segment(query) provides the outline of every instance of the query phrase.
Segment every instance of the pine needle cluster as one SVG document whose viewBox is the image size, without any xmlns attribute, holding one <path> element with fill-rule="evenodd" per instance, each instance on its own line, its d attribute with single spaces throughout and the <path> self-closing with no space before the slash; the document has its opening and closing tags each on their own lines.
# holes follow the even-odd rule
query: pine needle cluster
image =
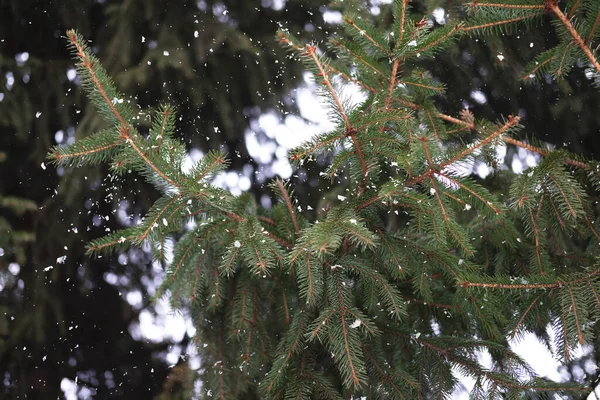
<svg viewBox="0 0 600 400">
<path fill-rule="evenodd" d="M 380 31 L 359 15 L 344 16 L 344 31 L 329 41 L 327 49 L 298 42 L 289 32 L 279 31 L 278 40 L 311 71 L 337 127 L 330 132 L 317 136 L 289 153 L 293 164 L 306 166 L 325 156 L 328 161 L 327 178 L 349 189 L 324 209 L 317 221 L 300 212 L 290 183 L 275 179 L 270 186 L 279 201 L 271 208 L 260 207 L 248 193 L 237 197 L 211 184 L 213 177 L 227 167 L 227 155 L 211 151 L 190 170 L 183 168 L 186 147 L 174 137 L 175 109 L 166 105 L 156 112 L 150 132 L 146 137 L 137 130 L 135 109 L 119 92 L 81 36 L 72 30 L 67 33 L 84 89 L 112 127 L 75 142 L 52 149 L 48 157 L 63 167 L 109 162 L 113 174 L 139 173 L 163 194 L 139 224 L 90 242 L 89 254 L 111 253 L 146 244 L 168 272 L 159 293 L 169 293 L 175 307 L 189 307 L 197 330 L 204 394 L 216 398 L 313 399 L 371 398 L 375 399 L 448 398 L 458 383 L 454 370 L 476 379 L 473 397 L 517 398 L 554 393 L 583 396 L 590 389 L 574 383 L 558 384 L 538 377 L 508 345 L 529 332 L 550 343 L 547 326 L 554 328 L 554 353 L 565 362 L 571 359 L 575 348 L 595 340 L 600 311 L 600 281 L 598 213 L 591 198 L 600 190 L 600 163 L 519 140 L 520 117 L 510 115 L 495 122 L 478 120 L 467 110 L 456 117 L 439 112 L 434 98 L 444 95 L 445 86 L 424 70 L 404 67 L 445 51 L 464 35 L 492 35 L 512 29 L 531 29 L 546 13 L 553 16 L 561 43 L 539 56 L 524 75 L 526 81 L 549 75 L 560 78 L 581 61 L 596 75 L 600 70 L 593 44 L 599 38 L 600 4 L 599 0 L 572 0 L 565 8 L 551 0 L 474 1 L 465 5 L 466 21 L 438 26 L 411 18 L 410 0 L 396 0 L 393 4 L 394 21 L 388 32 Z M 541 156 L 539 164 L 518 175 L 497 168 L 497 147 L 518 146 Z M 473 163 L 485 163 L 505 185 L 494 192 L 470 173 Z M 369 95 L 358 105 L 343 95 L 346 85 L 357 85 Z M 480 364 L 481 352 L 492 355 L 492 367 Z M 172 260 L 166 256 L 175 237 Z"/>
</svg>

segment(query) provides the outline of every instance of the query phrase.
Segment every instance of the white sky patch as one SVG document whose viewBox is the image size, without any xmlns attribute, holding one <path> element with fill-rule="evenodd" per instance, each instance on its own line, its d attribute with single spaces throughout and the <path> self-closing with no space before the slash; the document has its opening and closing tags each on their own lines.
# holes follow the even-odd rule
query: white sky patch
<svg viewBox="0 0 600 400">
<path fill-rule="evenodd" d="M 328 10 L 323 13 L 323 19 L 325 23 L 332 24 L 340 24 L 342 21 L 342 14 L 338 11 L 334 11 Z"/>
<path fill-rule="evenodd" d="M 517 174 L 519 174 L 523 172 L 524 168 L 522 161 L 519 158 L 515 157 L 512 160 L 511 165 L 511 169 Z"/>
<path fill-rule="evenodd" d="M 479 163 L 476 169 L 476 174 L 480 176 L 483 179 L 485 179 L 490 173 L 491 172 L 489 167 L 485 164 L 483 163 Z"/>
<path fill-rule="evenodd" d="M 443 8 L 439 7 L 438 6 L 432 13 L 432 15 L 437 23 L 441 25 L 445 24 L 446 22 L 445 15 L 445 11 Z"/>
<path fill-rule="evenodd" d="M 361 321 L 360 319 L 356 319 L 349 327 L 355 329 L 353 328 L 357 328 L 361 325 Z"/>
<path fill-rule="evenodd" d="M 483 92 L 479 90 L 473 90 L 470 94 L 471 98 L 479 104 L 484 104 L 487 102 L 487 98 Z"/>
<path fill-rule="evenodd" d="M 69 68 L 71 69 L 68 69 L 66 74 L 69 81 L 71 81 L 75 80 L 76 76 L 77 76 L 76 71 L 74 68 Z"/>
</svg>

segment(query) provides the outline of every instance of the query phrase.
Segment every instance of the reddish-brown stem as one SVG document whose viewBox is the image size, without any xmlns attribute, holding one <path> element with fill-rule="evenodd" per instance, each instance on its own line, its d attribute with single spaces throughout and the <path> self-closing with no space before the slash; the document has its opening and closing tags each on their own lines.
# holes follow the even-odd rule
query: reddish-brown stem
<svg viewBox="0 0 600 400">
<path fill-rule="evenodd" d="M 577 31 L 570 22 L 569 20 L 560 9 L 557 2 L 552 1 L 554 0 L 546 0 L 546 5 L 559 19 L 569 32 L 573 38 L 575 42 L 582 50 L 586 55 L 596 70 L 596 71 L 600 73 L 600 64 L 590 49 L 586 44 Z"/>
<path fill-rule="evenodd" d="M 390 80 L 388 91 L 388 96 L 386 99 L 385 105 L 385 109 L 388 110 L 391 102 L 394 87 L 396 83 L 396 77 L 399 64 L 400 60 L 396 59 L 393 64 Z"/>
<path fill-rule="evenodd" d="M 66 154 L 62 155 L 57 150 L 54 154 L 54 158 L 58 161 L 60 162 L 62 159 L 69 158 L 84 156 L 89 155 L 112 148 L 121 144 L 122 143 L 111 143 L 113 144 L 102 146 L 97 148 L 84 151 Z"/>
<path fill-rule="evenodd" d="M 445 40 L 461 30 L 462 30 L 463 26 L 463 24 L 462 23 L 457 25 L 445 35 L 430 43 L 428 45 L 413 52 L 408 54 L 407 57 L 409 57 L 413 55 L 430 49 L 434 47 Z"/>
<path fill-rule="evenodd" d="M 508 24 L 524 20 L 539 15 L 539 13 L 532 13 L 528 15 L 521 17 L 499 21 L 492 22 L 484 24 L 472 26 L 466 26 L 461 29 L 464 32 L 468 32 L 473 30 L 482 29 Z"/>
<path fill-rule="evenodd" d="M 516 334 L 518 329 L 521 325 L 526 317 L 529 313 L 539 298 L 541 296 L 537 296 L 529 305 L 523 313 L 523 314 L 519 319 L 516 325 L 510 335 L 511 340 Z"/>
<path fill-rule="evenodd" d="M 296 218 L 292 203 L 284 186 L 280 179 L 276 179 L 276 184 L 288 209 L 290 216 L 294 226 L 295 232 L 298 233 L 299 231 L 299 227 Z"/>
<path fill-rule="evenodd" d="M 388 50 L 383 47 L 369 35 L 363 30 L 358 26 L 355 23 L 352 19 L 346 18 L 345 17 L 344 22 L 345 22 L 358 32 L 376 47 L 385 54 L 390 55 L 389 50 Z"/>
<path fill-rule="evenodd" d="M 125 140 L 144 161 L 147 165 L 166 181 L 175 187 L 179 188 L 181 186 L 167 176 L 151 162 L 135 144 L 129 135 L 130 129 L 129 125 L 117 109 L 99 80 L 94 69 L 91 61 L 85 51 L 82 45 L 78 42 L 76 34 L 70 29 L 67 33 L 72 43 L 77 50 L 77 55 L 81 61 L 81 65 L 86 68 L 95 87 L 119 122 L 120 125 L 119 130 L 121 138 Z"/>
<path fill-rule="evenodd" d="M 520 117 L 509 116 L 508 121 L 501 127 L 493 133 L 488 136 L 484 139 L 467 148 L 457 155 L 446 161 L 440 164 L 439 168 L 442 169 L 447 166 L 461 159 L 467 155 L 472 154 L 476 150 L 482 147 L 491 143 L 495 139 L 504 133 L 510 128 L 518 124 L 520 120 Z"/>
<path fill-rule="evenodd" d="M 597 28 L 600 23 L 600 7 L 597 12 L 596 17 L 594 21 L 593 25 L 587 37 L 586 38 L 586 42 L 589 42 L 592 38 L 594 35 Z"/>
<path fill-rule="evenodd" d="M 140 240 L 144 240 L 148 235 L 154 227 L 157 222 L 170 206 L 172 204 L 183 195 L 181 194 L 177 194 L 179 195 L 173 197 L 157 215 L 152 221 L 144 232 L 139 238 Z"/>
<path fill-rule="evenodd" d="M 516 9 L 544 9 L 546 5 L 531 5 L 515 4 L 493 3 L 483 3 L 475 1 L 477 2 L 465 3 L 465 7 L 477 8 L 478 7 L 482 8 L 487 7 L 495 8 Z"/>
<path fill-rule="evenodd" d="M 350 123 L 343 107 L 340 100 L 329 79 L 328 72 L 326 71 L 316 55 L 316 47 L 314 46 L 306 45 L 305 47 L 306 51 L 313 61 L 319 70 L 319 76 L 323 77 L 323 82 L 327 87 L 345 123 L 346 129 L 351 129 Z"/>
<path fill-rule="evenodd" d="M 196 179 L 196 182 L 199 182 L 201 180 L 210 173 L 215 166 L 218 165 L 222 164 L 226 161 L 220 156 L 216 158 L 211 165 L 207 167 L 205 171 Z"/>
<path fill-rule="evenodd" d="M 558 279 L 556 281 L 549 283 L 527 284 L 508 284 L 490 283 L 468 282 L 465 281 L 456 283 L 458 284 L 456 285 L 464 288 L 471 287 L 477 287 L 493 289 L 507 289 L 511 290 L 534 289 L 551 289 L 564 287 L 567 283 L 562 280 Z M 571 285 L 577 285 L 600 273 L 600 268 L 593 271 L 584 277 L 568 282 Z"/>
<path fill-rule="evenodd" d="M 576 328 L 577 326 L 577 331 L 579 343 L 583 346 L 585 342 L 581 328 L 577 311 L 577 307 L 572 290 L 569 284 L 566 285 L 570 297 L 571 303 L 571 308 L 574 314 L 575 322 Z"/>
<path fill-rule="evenodd" d="M 166 108 L 162 114 L 163 118 L 161 126 L 161 131 L 158 138 L 157 149 L 156 148 L 157 153 L 160 152 L 160 149 L 164 135 L 169 114 L 170 109 Z"/>
</svg>

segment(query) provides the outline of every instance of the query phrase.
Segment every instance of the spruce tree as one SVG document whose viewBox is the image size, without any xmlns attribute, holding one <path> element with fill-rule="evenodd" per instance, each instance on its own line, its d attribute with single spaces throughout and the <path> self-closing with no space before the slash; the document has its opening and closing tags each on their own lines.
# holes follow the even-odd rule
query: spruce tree
<svg viewBox="0 0 600 400">
<path fill-rule="evenodd" d="M 529 365 L 510 349 L 509 344 L 530 332 L 549 343 L 548 325 L 554 329 L 555 356 L 568 363 L 576 347 L 594 341 L 600 309 L 600 268 L 596 256 L 600 242 L 594 198 L 600 188 L 600 163 L 521 138 L 520 116 L 507 115 L 494 122 L 479 119 L 466 109 L 457 117 L 440 112 L 435 100 L 446 88 L 425 70 L 411 67 L 448 49 L 462 35 L 497 35 L 513 29 L 532 29 L 546 14 L 552 19 L 561 40 L 558 46 L 539 55 L 522 77 L 524 81 L 562 77 L 580 62 L 592 79 L 598 80 L 600 69 L 594 45 L 600 35 L 600 1 L 580 0 L 565 5 L 540 0 L 476 1 L 464 5 L 465 21 L 437 26 L 410 18 L 408 0 L 394 1 L 394 22 L 383 32 L 358 15 L 344 15 L 344 31 L 331 39 L 327 52 L 315 45 L 299 43 L 289 32 L 279 31 L 278 40 L 312 72 L 337 128 L 316 137 L 290 152 L 290 160 L 298 166 L 328 165 L 322 176 L 346 191 L 316 204 L 297 204 L 291 184 L 276 178 L 270 185 L 279 202 L 271 208 L 260 207 L 248 193 L 236 196 L 211 184 L 213 177 L 227 167 L 227 155 L 213 150 L 189 170 L 182 168 L 187 149 L 175 136 L 175 108 L 165 104 L 155 114 L 147 137 L 136 129 L 138 114 L 132 102 L 122 96 L 77 31 L 66 32 L 84 88 L 111 127 L 68 145 L 52 148 L 49 159 L 68 167 L 108 162 L 114 175 L 139 173 L 163 194 L 140 223 L 96 240 L 88 245 L 90 255 L 107 254 L 146 244 L 168 272 L 158 296 L 169 295 L 174 307 L 189 308 L 197 330 L 196 338 L 202 359 L 202 382 L 205 396 L 221 398 L 434 398 L 449 397 L 457 383 L 454 369 L 477 380 L 473 398 L 517 398 L 556 393 L 581 397 L 591 389 L 575 383 L 555 383 L 535 376 Z M 538 165 L 516 175 L 498 165 L 497 147 L 516 146 L 541 156 Z M 470 175 L 473 163 L 485 163 L 493 171 L 495 186 Z M 369 96 L 355 105 L 344 91 L 348 84 L 357 85 Z M 485 349 L 492 357 L 492 368 L 483 366 L 477 354 Z M 172 260 L 167 255 L 171 241 L 175 240 Z"/>
</svg>

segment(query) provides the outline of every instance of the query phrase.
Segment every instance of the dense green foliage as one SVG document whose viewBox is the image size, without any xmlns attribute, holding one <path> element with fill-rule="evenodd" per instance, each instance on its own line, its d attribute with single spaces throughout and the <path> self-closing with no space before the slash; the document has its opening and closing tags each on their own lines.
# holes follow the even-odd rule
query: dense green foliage
<svg viewBox="0 0 600 400">
<path fill-rule="evenodd" d="M 79 89 L 71 58 L 60 35 L 73 26 L 85 35 L 122 91 L 145 108 L 154 108 L 166 101 L 175 102 L 188 118 L 177 122 L 178 135 L 186 137 L 186 143 L 206 151 L 218 142 L 233 155 L 231 169 L 260 168 L 249 156 L 242 136 L 259 114 L 273 110 L 290 111 L 295 109 L 287 94 L 302 81 L 301 66 L 284 57 L 285 52 L 272 39 L 278 20 L 295 30 L 314 24 L 323 25 L 319 0 L 289 0 L 284 8 L 275 8 L 274 2 L 257 0 L 172 0 L 125 1 L 69 0 L 0 0 L 0 177 L 0 398 L 57 398 L 63 395 L 62 380 L 76 381 L 82 398 L 93 392 L 97 398 L 151 398 L 163 390 L 174 397 L 179 388 L 167 374 L 177 379 L 176 369 L 171 369 L 165 355 L 187 349 L 190 337 L 139 337 L 140 314 L 160 324 L 164 317 L 151 302 L 157 271 L 149 262 L 151 257 L 136 247 L 123 256 L 128 260 L 125 266 L 116 258 L 87 258 L 83 244 L 107 231 L 123 227 L 122 213 L 140 215 L 158 198 L 153 186 L 133 176 L 117 185 L 100 185 L 107 171 L 105 164 L 65 170 L 46 167 L 45 156 L 50 145 L 65 143 L 107 126 Z M 127 294 L 142 294 L 141 303 L 129 304 Z M 227 87 L 237 88 L 227 96 L 215 97 Z M 139 121 L 142 129 L 147 129 L 150 121 Z M 65 256 L 64 265 L 56 262 Z M 280 75 L 281 67 L 289 73 Z"/>
<path fill-rule="evenodd" d="M 313 45 L 302 45 L 289 33 L 281 31 L 279 40 L 311 69 L 338 127 L 292 151 L 289 158 L 301 167 L 322 159 L 330 166 L 324 175 L 346 190 L 313 214 L 300 212 L 309 205 L 296 203 L 288 184 L 276 179 L 271 186 L 281 201 L 271 209 L 257 206 L 250 195 L 234 196 L 211 185 L 211 178 L 226 167 L 226 156 L 212 151 L 190 170 L 182 169 L 186 149 L 173 135 L 175 116 L 170 105 L 157 110 L 147 138 L 137 131 L 135 107 L 120 94 L 81 36 L 68 32 L 84 88 L 112 127 L 51 151 L 49 158 L 68 167 L 110 161 L 111 173 L 125 175 L 135 170 L 163 193 L 141 223 L 91 242 L 89 253 L 105 253 L 147 243 L 168 271 L 161 293 L 169 292 L 175 306 L 191 307 L 203 363 L 203 382 L 206 395 L 222 398 L 341 398 L 353 395 L 386 398 L 449 396 L 456 384 L 453 367 L 476 379 L 475 395 L 516 398 L 536 392 L 584 393 L 589 389 L 573 384 L 558 384 L 535 377 L 528 365 L 509 349 L 508 342 L 529 331 L 548 341 L 547 325 L 554 327 L 556 354 L 567 363 L 576 344 L 592 343 L 600 310 L 597 217 L 592 198 L 598 189 L 598 163 L 518 140 L 520 117 L 510 115 L 496 123 L 476 119 L 467 109 L 457 118 L 439 112 L 435 98 L 444 94 L 445 86 L 424 69 L 408 68 L 451 47 L 462 34 L 497 34 L 510 26 L 538 20 L 546 12 L 555 15 L 560 44 L 541 55 L 523 77 L 527 81 L 550 74 L 559 79 L 581 59 L 593 81 L 600 70 L 592 44 L 597 36 L 600 7 L 596 0 L 568 4 L 566 15 L 556 2 L 467 3 L 466 9 L 474 15 L 462 23 L 449 23 L 434 28 L 425 21 L 417 22 L 408 17 L 409 1 L 394 2 L 394 21 L 384 33 L 355 14 L 344 17 L 346 32 L 331 41 L 332 60 Z M 497 148 L 509 144 L 542 156 L 539 164 L 518 175 L 498 169 Z M 475 162 L 487 164 L 502 183 L 492 191 L 469 175 Z M 342 94 L 345 84 L 358 84 L 369 96 L 357 106 Z M 495 360 L 491 369 L 481 365 L 476 354 L 485 348 Z M 172 260 L 167 260 L 166 242 L 177 237 Z M 571 24 L 574 14 L 583 22 Z M 183 228 L 192 219 L 193 228 Z"/>
</svg>

